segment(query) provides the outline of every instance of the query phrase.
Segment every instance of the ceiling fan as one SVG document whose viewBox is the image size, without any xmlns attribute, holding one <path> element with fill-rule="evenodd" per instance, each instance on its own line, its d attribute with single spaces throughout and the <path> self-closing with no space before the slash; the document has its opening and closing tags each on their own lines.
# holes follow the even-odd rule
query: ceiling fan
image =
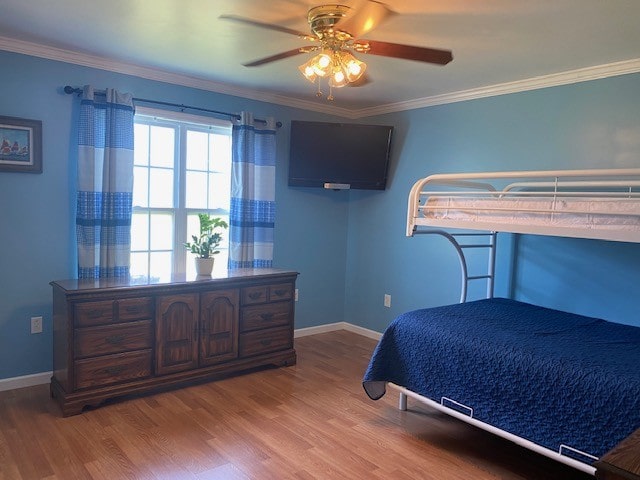
<svg viewBox="0 0 640 480">
<path fill-rule="evenodd" d="M 451 51 L 363 39 L 359 37 L 369 32 L 394 13 L 383 3 L 373 0 L 360 0 L 352 6 L 337 4 L 322 5 L 311 8 L 308 12 L 307 19 L 312 33 L 306 33 L 285 27 L 234 15 L 223 15 L 219 18 L 293 35 L 313 43 L 311 44 L 246 63 L 246 67 L 255 67 L 301 54 L 315 52 L 319 52 L 298 68 L 310 82 L 318 82 L 318 97 L 323 95 L 320 89 L 320 80 L 326 77 L 330 90 L 327 100 L 333 100 L 332 89 L 347 86 L 360 86 L 369 82 L 364 73 L 367 65 L 355 57 L 352 52 L 411 60 L 442 65 L 449 63 L 453 59 Z"/>
</svg>

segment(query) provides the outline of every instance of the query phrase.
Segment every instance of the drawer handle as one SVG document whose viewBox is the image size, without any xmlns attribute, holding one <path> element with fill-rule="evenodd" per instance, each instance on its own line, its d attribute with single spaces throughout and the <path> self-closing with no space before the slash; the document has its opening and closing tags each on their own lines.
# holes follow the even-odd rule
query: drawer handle
<svg viewBox="0 0 640 480">
<path fill-rule="evenodd" d="M 116 334 L 118 335 L 114 335 L 106 337 L 105 341 L 110 344 L 114 345 L 121 344 L 125 339 L 125 335 L 123 334 Z"/>
<path fill-rule="evenodd" d="M 104 314 L 105 313 L 101 310 L 92 310 L 87 313 L 87 317 L 93 319 L 102 317 Z"/>
<path fill-rule="evenodd" d="M 275 293 L 276 296 L 283 296 L 287 294 L 288 292 L 288 290 L 286 289 L 276 289 L 274 293 Z"/>
<path fill-rule="evenodd" d="M 116 375 L 121 373 L 125 370 L 125 366 L 119 365 L 121 366 L 116 366 L 108 367 L 104 369 L 105 372 L 111 375 Z"/>
<path fill-rule="evenodd" d="M 141 307 L 133 306 L 128 306 L 123 309 L 128 313 L 134 314 L 143 311 L 139 308 Z"/>
<path fill-rule="evenodd" d="M 268 321 L 272 319 L 274 315 L 274 314 L 270 312 L 268 313 L 264 313 L 260 314 L 260 318 L 261 317 L 263 321 Z"/>
<path fill-rule="evenodd" d="M 261 292 L 252 292 L 248 294 L 248 295 L 251 300 L 256 300 L 262 297 L 263 293 Z"/>
<path fill-rule="evenodd" d="M 261 340 L 261 344 L 266 347 L 267 346 L 271 345 L 272 344 L 272 340 Z"/>
</svg>

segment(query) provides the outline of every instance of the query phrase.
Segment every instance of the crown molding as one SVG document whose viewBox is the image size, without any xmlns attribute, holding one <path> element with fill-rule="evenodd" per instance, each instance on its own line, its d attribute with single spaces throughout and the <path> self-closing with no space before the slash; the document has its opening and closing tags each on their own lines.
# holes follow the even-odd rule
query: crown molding
<svg viewBox="0 0 640 480">
<path fill-rule="evenodd" d="M 533 90 L 571 84 L 640 72 L 640 59 L 635 59 L 579 69 L 510 82 L 486 86 L 472 89 L 360 109 L 351 109 L 325 104 L 239 87 L 181 74 L 172 73 L 157 69 L 107 59 L 87 54 L 0 36 L 0 50 L 7 51 L 94 68 L 197 89 L 311 111 L 355 119 L 403 111 Z"/>
<path fill-rule="evenodd" d="M 492 85 L 456 92 L 389 104 L 368 108 L 361 109 L 351 112 L 359 118 L 415 109 L 490 97 L 577 83 L 640 72 L 640 58 L 631 60 L 573 70 L 516 81 Z"/>
<path fill-rule="evenodd" d="M 349 117 L 353 114 L 351 110 L 343 108 L 289 97 L 230 85 L 187 75 L 172 73 L 166 71 L 108 59 L 87 54 L 0 36 L 0 50 L 48 59 L 112 72 L 135 76 L 141 78 L 228 95 L 285 106 L 345 117 Z"/>
</svg>

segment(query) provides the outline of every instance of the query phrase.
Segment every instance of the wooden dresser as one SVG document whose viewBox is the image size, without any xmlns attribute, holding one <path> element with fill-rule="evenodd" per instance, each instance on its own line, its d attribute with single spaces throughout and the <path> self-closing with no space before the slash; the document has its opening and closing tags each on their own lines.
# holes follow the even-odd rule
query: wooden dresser
<svg viewBox="0 0 640 480">
<path fill-rule="evenodd" d="M 50 282 L 53 288 L 54 352 L 51 392 L 59 403 L 65 416 L 80 413 L 85 406 L 96 406 L 107 399 L 129 394 L 136 394 L 197 381 L 209 380 L 268 365 L 284 366 L 296 364 L 296 354 L 293 347 L 295 272 L 271 269 L 250 269 L 225 272 L 223 276 L 191 280 L 175 278 L 167 282 L 104 280 L 69 280 Z"/>
<path fill-rule="evenodd" d="M 638 429 L 615 447 L 594 464 L 596 468 L 596 478 L 600 480 L 640 480 L 640 429 Z"/>
</svg>

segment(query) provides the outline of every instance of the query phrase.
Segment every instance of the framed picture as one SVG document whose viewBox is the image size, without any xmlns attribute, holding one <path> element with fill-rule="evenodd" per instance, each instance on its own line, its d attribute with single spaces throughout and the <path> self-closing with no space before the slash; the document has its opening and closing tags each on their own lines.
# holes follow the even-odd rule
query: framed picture
<svg viewBox="0 0 640 480">
<path fill-rule="evenodd" d="M 0 116 L 0 172 L 15 172 L 42 173 L 42 121 L 16 118 L 12 117 Z"/>
</svg>

